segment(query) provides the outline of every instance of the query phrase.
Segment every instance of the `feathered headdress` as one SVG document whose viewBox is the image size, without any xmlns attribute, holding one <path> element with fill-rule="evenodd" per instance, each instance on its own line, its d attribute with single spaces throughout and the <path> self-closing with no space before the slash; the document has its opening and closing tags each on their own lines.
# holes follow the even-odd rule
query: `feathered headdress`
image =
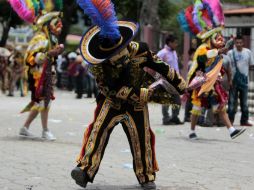
<svg viewBox="0 0 254 190">
<path fill-rule="evenodd" d="M 138 28 L 138 24 L 133 22 L 127 21 L 118 21 L 115 12 L 113 3 L 109 0 L 77 0 L 77 2 L 82 9 L 83 9 L 85 14 L 89 16 L 92 21 L 93 25 L 84 35 L 81 41 L 81 47 L 80 47 L 83 58 L 88 62 L 92 64 L 97 64 L 102 62 L 111 57 L 118 52 L 123 48 L 133 39 L 137 32 Z"/>
<path fill-rule="evenodd" d="M 116 14 L 114 8 L 114 6 L 110 0 L 77 0 L 77 2 L 82 9 L 83 9 L 85 14 L 89 15 L 90 19 L 91 19 L 93 24 L 99 26 L 100 28 L 100 33 L 99 35 L 103 38 L 108 38 L 113 40 L 118 39 L 121 37 L 119 30 L 119 28 L 117 22 Z"/>
<path fill-rule="evenodd" d="M 53 11 L 58 11 L 62 10 L 63 4 L 62 0 L 57 0 L 53 1 L 49 0 L 8 0 L 10 4 L 14 10 L 19 16 L 20 18 L 29 23 L 32 24 L 36 23 L 37 19 L 42 15 L 46 14 L 46 13 L 55 10 Z"/>
<path fill-rule="evenodd" d="M 201 39 L 205 39 L 212 35 L 212 34 L 222 30 L 222 28 L 224 25 L 224 16 L 221 4 L 219 0 L 195 0 L 195 1 L 194 5 L 192 5 L 185 9 L 185 11 L 181 11 L 178 15 L 178 20 L 181 26 L 185 32 L 188 32 L 196 36 Z"/>
</svg>

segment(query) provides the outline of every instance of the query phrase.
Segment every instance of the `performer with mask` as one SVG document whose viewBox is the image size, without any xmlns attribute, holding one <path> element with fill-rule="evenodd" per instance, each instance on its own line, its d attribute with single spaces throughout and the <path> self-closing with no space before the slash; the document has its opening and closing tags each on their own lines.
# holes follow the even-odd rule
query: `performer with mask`
<svg viewBox="0 0 254 190">
<path fill-rule="evenodd" d="M 34 135 L 28 130 L 32 122 L 40 112 L 43 131 L 42 132 L 42 138 L 49 140 L 54 140 L 56 139 L 52 133 L 48 129 L 48 116 L 51 100 L 55 99 L 53 92 L 53 87 L 52 78 L 55 73 L 53 65 L 55 57 L 63 52 L 63 44 L 58 45 L 57 35 L 58 37 L 60 35 L 62 28 L 62 23 L 60 18 L 61 14 L 59 11 L 61 10 L 63 5 L 61 0 L 51 1 L 45 2 L 50 4 L 50 6 L 42 1 L 20 0 L 9 0 L 10 4 L 20 17 L 27 22 L 35 25 L 37 32 L 30 42 L 26 52 L 24 60 L 29 69 L 28 70 L 28 75 L 29 85 L 31 92 L 31 101 L 28 106 L 21 112 L 30 111 L 27 119 L 23 126 L 20 130 L 19 134 L 24 137 L 34 137 Z M 46 9 L 51 6 L 50 10 Z"/>
<path fill-rule="evenodd" d="M 139 27 L 137 23 L 129 21 L 117 21 L 113 4 L 108 0 L 78 0 L 77 2 L 86 14 L 90 16 L 94 24 L 83 36 L 80 47 L 83 58 L 90 64 L 89 68 L 91 72 L 95 77 L 99 90 L 99 94 L 97 97 L 97 105 L 93 122 L 89 126 L 85 131 L 82 148 L 78 160 L 78 166 L 72 170 L 71 175 L 77 184 L 85 188 L 88 182 L 93 182 L 95 176 L 98 171 L 106 147 L 111 133 L 116 125 L 121 123 L 126 134 L 129 142 L 133 159 L 133 166 L 136 177 L 143 188 L 148 189 L 156 189 L 155 180 L 155 172 L 158 171 L 154 147 L 155 143 L 155 137 L 150 127 L 147 102 L 152 101 L 165 104 L 176 104 L 175 99 L 178 95 L 168 93 L 165 88 L 174 86 L 176 92 L 182 94 L 186 87 L 186 83 L 178 73 L 167 64 L 158 59 L 158 57 L 151 52 L 146 44 L 132 41 L 138 31 Z M 155 85 L 156 72 L 160 77 L 159 82 Z M 149 70 L 150 74 L 145 71 Z"/>
<path fill-rule="evenodd" d="M 202 42 L 202 43 L 197 49 L 194 55 L 194 62 L 188 74 L 189 89 L 193 89 L 192 96 L 191 94 L 193 107 L 191 113 L 192 113 L 191 120 L 191 132 L 189 136 L 190 139 L 197 139 L 195 129 L 202 107 L 211 108 L 220 115 L 224 123 L 228 129 L 231 137 L 233 139 L 243 133 L 246 129 L 236 129 L 232 126 L 227 114 L 225 106 L 228 100 L 228 94 L 223 88 L 220 81 L 222 78 L 221 76 L 225 73 L 222 65 L 223 63 L 223 58 L 222 54 L 225 54 L 233 43 L 232 39 L 225 43 L 222 33 L 224 22 L 224 17 L 221 5 L 219 0 L 207 1 L 209 0 L 196 0 L 194 6 L 190 6 L 183 12 L 179 13 L 178 18 L 183 29 L 197 36 Z"/>
</svg>

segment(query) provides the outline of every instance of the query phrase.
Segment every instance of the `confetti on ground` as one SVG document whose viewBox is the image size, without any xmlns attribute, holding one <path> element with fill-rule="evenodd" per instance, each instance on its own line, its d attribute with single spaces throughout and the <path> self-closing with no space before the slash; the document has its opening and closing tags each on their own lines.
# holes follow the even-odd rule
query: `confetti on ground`
<svg viewBox="0 0 254 190">
<path fill-rule="evenodd" d="M 124 165 L 123 163 L 123 168 L 129 169 L 133 169 L 133 165 L 129 163 L 125 163 Z"/>
<path fill-rule="evenodd" d="M 56 123 L 61 123 L 62 121 L 63 120 L 53 119 L 49 119 L 49 122 Z"/>
<path fill-rule="evenodd" d="M 130 149 L 125 149 L 120 151 L 122 153 L 129 153 L 130 151 Z"/>
</svg>

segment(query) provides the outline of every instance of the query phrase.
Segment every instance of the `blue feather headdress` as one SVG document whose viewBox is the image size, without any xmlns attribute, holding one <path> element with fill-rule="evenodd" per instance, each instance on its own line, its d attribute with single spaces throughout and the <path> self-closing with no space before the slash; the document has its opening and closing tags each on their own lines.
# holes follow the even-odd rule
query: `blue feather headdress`
<svg viewBox="0 0 254 190">
<path fill-rule="evenodd" d="M 82 9 L 83 9 L 85 14 L 89 16 L 92 21 L 93 25 L 86 31 L 81 40 L 80 47 L 81 54 L 85 60 L 89 63 L 94 65 L 99 64 L 109 59 L 118 53 L 128 45 L 133 39 L 136 35 L 139 28 L 138 23 L 130 21 L 118 21 L 115 13 L 114 6 L 110 0 L 77 0 L 77 2 Z"/>
<path fill-rule="evenodd" d="M 84 13 L 88 15 L 92 21 L 94 25 L 96 25 L 100 27 L 100 34 L 99 32 L 100 37 L 109 39 L 114 40 L 118 40 L 121 36 L 118 25 L 117 24 L 117 19 L 113 4 L 112 4 L 110 0 L 76 0 L 79 5 L 84 11 Z"/>
</svg>

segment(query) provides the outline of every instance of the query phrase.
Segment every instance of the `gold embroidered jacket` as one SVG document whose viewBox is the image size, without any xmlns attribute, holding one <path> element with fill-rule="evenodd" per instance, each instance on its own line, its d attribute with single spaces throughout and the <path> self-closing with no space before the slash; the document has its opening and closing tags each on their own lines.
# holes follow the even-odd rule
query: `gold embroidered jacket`
<svg viewBox="0 0 254 190">
<path fill-rule="evenodd" d="M 45 100 L 49 103 L 49 99 L 54 99 L 53 95 L 52 78 L 52 68 L 53 70 L 52 64 L 54 60 L 54 58 L 48 58 L 47 54 L 49 50 L 55 46 L 58 42 L 56 37 L 52 35 L 49 37 L 46 33 L 42 32 L 39 32 L 35 34 L 35 35 L 29 43 L 24 59 L 25 63 L 28 68 L 27 67 L 29 82 L 29 87 L 32 92 L 32 100 L 38 102 L 41 100 Z"/>
<path fill-rule="evenodd" d="M 116 63 L 114 64 L 107 62 L 97 65 L 90 66 L 90 71 L 95 77 L 99 88 L 101 93 L 106 97 L 112 99 L 114 103 L 119 104 L 127 101 L 132 104 L 137 105 L 143 102 L 147 102 L 148 88 L 155 80 L 152 76 L 145 71 L 144 68 L 149 68 L 157 72 L 163 76 L 170 84 L 172 84 L 179 93 L 179 94 L 183 94 L 186 87 L 186 83 L 182 77 L 172 68 L 166 63 L 162 61 L 154 54 L 150 51 L 146 43 L 131 42 L 127 47 L 129 53 L 129 57 L 125 57 L 124 61 L 121 58 L 121 63 Z M 150 100 L 158 103 L 165 104 L 174 104 L 174 101 L 169 93 L 159 89 L 154 92 Z"/>
</svg>

